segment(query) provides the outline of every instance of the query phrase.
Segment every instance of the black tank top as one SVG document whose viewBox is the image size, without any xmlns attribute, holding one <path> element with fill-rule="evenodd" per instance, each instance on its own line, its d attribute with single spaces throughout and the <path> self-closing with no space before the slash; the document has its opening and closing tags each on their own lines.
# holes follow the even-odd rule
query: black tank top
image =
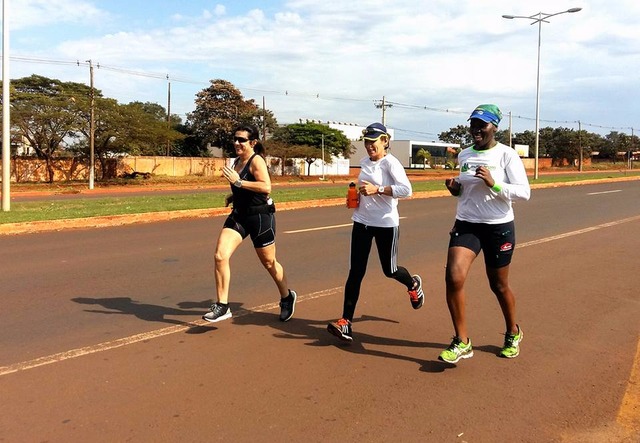
<svg viewBox="0 0 640 443">
<path fill-rule="evenodd" d="M 248 190 L 242 187 L 238 187 L 231 185 L 231 189 L 233 196 L 233 204 L 234 210 L 241 213 L 246 211 L 249 207 L 262 206 L 267 205 L 268 195 L 266 194 Z M 240 179 L 244 181 L 251 181 L 255 183 L 256 179 L 250 171 L 250 165 L 257 153 L 254 153 L 249 159 L 244 167 L 239 173 Z M 238 158 L 234 164 L 234 167 L 239 160 Z"/>
</svg>

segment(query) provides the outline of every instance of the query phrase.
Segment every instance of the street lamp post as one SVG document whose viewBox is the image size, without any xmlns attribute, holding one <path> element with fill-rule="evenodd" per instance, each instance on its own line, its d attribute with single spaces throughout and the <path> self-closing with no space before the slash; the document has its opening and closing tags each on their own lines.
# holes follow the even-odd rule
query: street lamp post
<svg viewBox="0 0 640 443">
<path fill-rule="evenodd" d="M 501 15 L 504 19 L 527 19 L 532 21 L 531 24 L 538 24 L 538 38 L 537 61 L 536 101 L 535 134 L 535 146 L 534 169 L 534 179 L 538 179 L 539 151 L 539 114 L 540 92 L 540 58 L 541 36 L 541 26 L 543 22 L 548 23 L 548 19 L 551 17 L 566 13 L 573 13 L 578 12 L 583 8 L 571 8 L 567 10 L 555 13 L 549 13 L 539 12 L 530 16 Z"/>
<path fill-rule="evenodd" d="M 1 207 L 2 211 L 6 212 L 10 211 L 10 149 L 11 145 L 10 120 L 10 88 L 9 65 L 10 60 L 9 53 L 9 28 L 8 24 L 9 12 L 9 0 L 3 0 L 2 5 L 2 103 L 2 194 L 1 199 L 2 203 Z"/>
</svg>

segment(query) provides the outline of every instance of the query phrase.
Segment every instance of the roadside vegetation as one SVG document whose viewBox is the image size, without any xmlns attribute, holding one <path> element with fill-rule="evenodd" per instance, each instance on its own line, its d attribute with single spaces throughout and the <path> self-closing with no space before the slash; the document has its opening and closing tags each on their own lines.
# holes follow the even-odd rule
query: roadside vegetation
<svg viewBox="0 0 640 443">
<path fill-rule="evenodd" d="M 146 181 L 140 181 L 129 185 L 144 190 L 147 186 L 151 189 L 193 189 L 194 192 L 137 196 L 128 196 L 124 193 L 117 197 L 75 197 L 68 199 L 54 199 L 49 197 L 51 193 L 66 194 L 79 193 L 81 189 L 86 189 L 86 183 L 79 183 L 55 186 L 38 184 L 17 186 L 19 191 L 43 191 L 42 198 L 35 201 L 24 201 L 12 202 L 11 211 L 0 213 L 0 224 L 104 216 L 170 211 L 220 208 L 224 206 L 224 196 L 229 192 L 228 185 L 219 179 L 209 179 L 192 177 L 184 180 L 156 178 Z M 348 182 L 354 178 L 347 177 L 330 177 L 324 181 L 319 181 L 317 177 L 278 177 L 275 181 L 272 196 L 276 202 L 307 201 L 341 198 L 345 197 Z M 640 170 L 612 170 L 577 173 L 573 172 L 547 174 L 541 174 L 533 184 L 566 183 L 590 180 L 602 180 L 631 176 L 640 177 Z M 434 171 L 429 174 L 410 174 L 414 192 L 432 192 L 445 190 L 442 182 L 452 171 Z M 102 188 L 118 188 L 123 186 L 122 182 L 116 181 L 108 184 L 103 182 Z"/>
<path fill-rule="evenodd" d="M 117 169 L 112 170 L 109 161 L 124 155 L 139 156 L 206 157 L 214 155 L 234 156 L 232 129 L 240 124 L 253 124 L 260 127 L 269 156 L 279 160 L 281 175 L 275 176 L 272 196 L 276 202 L 309 201 L 344 197 L 350 177 L 328 177 L 323 181 L 310 175 L 310 165 L 322 158 L 328 163 L 332 157 L 348 157 L 353 151 L 352 143 L 342 132 L 318 121 L 307 121 L 285 125 L 278 124 L 273 112 L 244 97 L 239 89 L 226 80 L 216 79 L 196 95 L 193 112 L 187 114 L 185 122 L 156 103 L 132 102 L 125 105 L 102 95 L 101 91 L 80 83 L 63 81 L 35 75 L 12 81 L 11 146 L 12 172 L 11 197 L 26 191 L 42 191 L 41 198 L 12 202 L 10 211 L 0 211 L 0 224 L 168 211 L 221 208 L 229 183 L 218 177 L 159 177 L 145 171 L 133 171 L 134 177 L 139 173 L 148 178 L 126 179 L 118 176 Z M 582 157 L 595 160 L 588 171 L 577 174 L 573 168 L 566 168 L 567 174 L 541 175 L 535 183 L 564 182 L 625 176 L 640 173 L 620 169 L 635 161 L 640 138 L 613 131 L 605 136 L 568 128 L 540 128 L 540 157 L 551 157 L 554 165 L 578 165 Z M 421 163 L 425 170 L 407 170 L 416 192 L 442 191 L 444 178 L 455 173 L 449 169 L 426 169 L 433 164 L 433 154 L 426 149 L 420 149 L 411 163 Z M 100 197 L 97 191 L 85 197 L 91 152 L 96 156 L 96 189 L 122 188 L 155 189 L 182 188 L 179 193 L 161 192 L 136 197 L 123 192 L 116 197 Z M 467 126 L 459 125 L 438 135 L 438 140 L 464 146 L 471 142 Z M 532 131 L 510 134 L 507 129 L 497 133 L 498 140 L 528 146 L 531 155 L 536 135 Z M 292 175 L 292 158 L 303 158 L 309 167 Z M 28 183 L 34 169 L 42 168 L 45 183 Z M 444 164 L 454 168 L 456 151 L 447 151 Z M 61 158 L 73 160 L 63 174 L 57 174 Z M 52 194 L 82 194 L 66 199 L 48 197 Z M 19 160 L 37 160 L 28 167 L 18 167 Z M 597 172 L 599 165 L 616 169 Z M 70 181 L 58 181 L 60 176 Z"/>
<path fill-rule="evenodd" d="M 283 125 L 278 123 L 273 112 L 251 99 L 246 99 L 238 88 L 228 81 L 221 79 L 210 80 L 210 85 L 196 94 L 193 112 L 188 113 L 185 120 L 156 103 L 134 101 L 124 105 L 104 96 L 100 90 L 81 83 L 60 81 L 35 74 L 11 81 L 11 136 L 12 180 L 30 182 L 33 169 L 38 169 L 39 178 L 52 184 L 62 177 L 67 180 L 87 177 L 92 151 L 96 165 L 95 178 L 99 182 L 111 179 L 122 173 L 112 166 L 112 160 L 126 156 L 206 157 L 234 154 L 232 130 L 240 124 L 252 124 L 260 128 L 269 156 L 279 160 L 282 174 L 291 174 L 291 158 L 302 159 L 309 165 L 323 158 L 328 163 L 335 156 L 348 157 L 353 151 L 352 143 L 343 132 L 319 121 L 304 121 Z M 539 156 L 553 159 L 553 165 L 576 165 L 581 158 L 623 164 L 639 156 L 640 137 L 613 130 L 605 136 L 581 129 L 544 127 L 539 130 Z M 501 142 L 528 146 L 530 156 L 534 155 L 536 132 L 510 133 L 508 128 L 502 128 L 495 136 Z M 472 142 L 467 127 L 461 124 L 438 134 L 438 141 L 466 146 Z M 435 160 L 434 153 L 427 148 L 417 152 L 411 162 L 430 166 Z M 455 165 L 455 149 L 438 160 L 439 164 Z M 18 160 L 24 160 L 28 165 L 17 168 Z M 292 173 L 310 175 L 310 166 L 306 171 Z M 60 159 L 73 160 L 68 166 Z M 133 171 L 133 173 L 149 173 L 149 171 Z"/>
</svg>

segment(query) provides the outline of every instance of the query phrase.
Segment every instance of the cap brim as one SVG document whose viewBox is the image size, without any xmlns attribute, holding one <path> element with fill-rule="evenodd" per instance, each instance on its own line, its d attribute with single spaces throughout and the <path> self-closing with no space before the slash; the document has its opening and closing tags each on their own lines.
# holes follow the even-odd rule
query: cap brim
<svg viewBox="0 0 640 443">
<path fill-rule="evenodd" d="M 473 119 L 477 119 L 482 121 L 486 123 L 491 123 L 495 125 L 497 127 L 500 121 L 500 118 L 494 114 L 491 113 L 486 111 L 482 112 L 474 111 L 470 116 L 468 120 L 469 121 Z"/>
<path fill-rule="evenodd" d="M 469 121 L 473 119 L 477 119 L 483 121 L 487 123 L 493 123 L 494 121 L 494 120 L 487 116 L 483 115 L 471 115 L 467 121 Z"/>
</svg>

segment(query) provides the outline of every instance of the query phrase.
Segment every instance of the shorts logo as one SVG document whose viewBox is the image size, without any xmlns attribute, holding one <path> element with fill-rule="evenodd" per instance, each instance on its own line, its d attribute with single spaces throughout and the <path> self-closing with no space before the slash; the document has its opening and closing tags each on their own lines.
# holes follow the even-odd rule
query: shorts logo
<svg viewBox="0 0 640 443">
<path fill-rule="evenodd" d="M 502 244 L 500 247 L 500 251 L 503 252 L 504 252 L 512 250 L 513 246 L 512 243 L 507 242 L 507 243 Z"/>
</svg>

